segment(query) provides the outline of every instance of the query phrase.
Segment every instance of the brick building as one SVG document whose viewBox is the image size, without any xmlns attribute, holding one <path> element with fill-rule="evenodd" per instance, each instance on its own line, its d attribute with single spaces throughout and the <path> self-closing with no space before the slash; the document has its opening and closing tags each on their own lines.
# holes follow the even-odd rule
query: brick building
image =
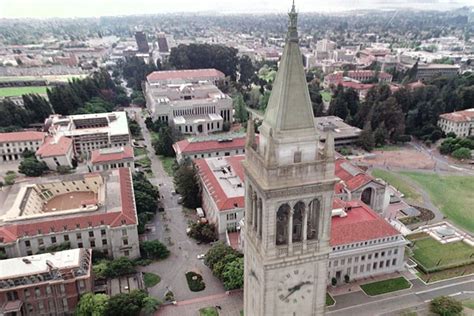
<svg viewBox="0 0 474 316">
<path fill-rule="evenodd" d="M 73 315 L 75 307 L 79 300 L 80 295 L 92 291 L 91 260 L 91 249 L 74 249 L 51 253 L 47 253 L 19 258 L 0 260 L 0 315 L 19 315 Z"/>
</svg>

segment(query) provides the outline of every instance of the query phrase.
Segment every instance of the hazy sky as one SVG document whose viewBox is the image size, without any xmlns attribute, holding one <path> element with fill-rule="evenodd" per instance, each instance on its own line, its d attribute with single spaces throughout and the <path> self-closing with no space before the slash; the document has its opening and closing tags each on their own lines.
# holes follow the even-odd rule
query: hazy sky
<svg viewBox="0 0 474 316">
<path fill-rule="evenodd" d="M 287 12 L 291 4 L 291 0 L 0 0 L 0 17 L 12 18 L 19 17 L 34 17 L 38 18 L 53 17 L 77 17 L 115 15 L 148 14 L 175 12 L 197 12 L 210 11 L 231 13 L 236 12 L 252 13 L 277 12 Z M 397 6 L 436 9 L 445 9 L 463 5 L 472 5 L 472 0 L 295 0 L 299 12 L 324 12 L 374 8 L 375 7 Z"/>
</svg>

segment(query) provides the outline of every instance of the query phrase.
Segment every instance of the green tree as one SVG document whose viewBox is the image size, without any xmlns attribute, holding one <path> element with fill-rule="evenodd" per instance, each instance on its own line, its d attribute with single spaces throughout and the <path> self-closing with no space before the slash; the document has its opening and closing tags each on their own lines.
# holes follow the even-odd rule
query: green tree
<svg viewBox="0 0 474 316">
<path fill-rule="evenodd" d="M 109 298 L 106 294 L 100 294 L 86 293 L 81 296 L 79 301 L 76 307 L 76 311 L 75 312 L 76 316 L 104 316 L 106 312 Z"/>
<path fill-rule="evenodd" d="M 175 153 L 173 147 L 172 147 L 175 142 L 179 140 L 178 132 L 173 128 L 169 126 L 165 126 L 160 129 L 158 139 L 154 144 L 154 147 L 156 154 L 161 155 L 168 157 L 174 157 Z"/>
<path fill-rule="evenodd" d="M 241 257 L 234 253 L 230 253 L 224 257 L 214 265 L 212 272 L 219 279 L 223 279 L 223 274 L 225 271 L 228 264 L 234 261 L 238 258 Z"/>
<path fill-rule="evenodd" d="M 239 59 L 239 61 L 238 68 L 240 76 L 239 78 L 239 82 L 246 86 L 249 86 L 254 75 L 255 75 L 256 69 L 253 64 L 251 60 L 248 56 L 244 55 Z"/>
<path fill-rule="evenodd" d="M 374 148 L 375 144 L 374 136 L 369 124 L 366 124 L 366 126 L 362 131 L 359 136 L 358 141 L 358 145 L 369 152 Z"/>
<path fill-rule="evenodd" d="M 247 122 L 248 118 L 248 112 L 246 108 L 246 105 L 243 98 L 242 94 L 239 93 L 233 100 L 235 112 L 235 116 L 234 116 L 238 122 L 243 123 Z"/>
<path fill-rule="evenodd" d="M 222 242 L 218 242 L 211 247 L 206 254 L 204 262 L 211 270 L 213 270 L 215 265 L 229 254 L 235 254 L 235 250 L 231 247 L 227 245 Z"/>
<path fill-rule="evenodd" d="M 170 253 L 166 246 L 159 241 L 157 240 L 154 240 L 150 241 L 144 241 L 140 242 L 140 250 L 144 258 L 153 259 L 164 259 L 168 257 Z"/>
<path fill-rule="evenodd" d="M 106 268 L 104 272 L 104 276 L 107 278 L 113 278 L 129 274 L 135 273 L 136 271 L 135 267 L 135 263 L 130 259 L 127 257 L 120 257 L 120 258 L 113 260 L 108 263 Z"/>
<path fill-rule="evenodd" d="M 22 160 L 20 164 L 18 169 L 19 173 L 25 174 L 27 176 L 34 177 L 38 177 L 48 170 L 49 170 L 46 164 L 37 160 L 36 157 L 30 157 Z"/>
<path fill-rule="evenodd" d="M 207 223 L 195 222 L 190 225 L 190 227 L 189 236 L 197 240 L 207 243 L 212 242 L 216 240 L 216 228 L 214 224 Z"/>
<path fill-rule="evenodd" d="M 452 154 L 453 157 L 460 160 L 465 159 L 470 159 L 471 157 L 471 150 L 467 148 L 463 147 L 462 147 L 453 151 Z"/>
<path fill-rule="evenodd" d="M 123 293 L 113 296 L 109 299 L 108 306 L 106 312 L 106 316 L 138 316 L 145 303 L 147 302 L 147 294 L 142 290 L 133 290 L 129 293 Z"/>
<path fill-rule="evenodd" d="M 189 208 L 195 208 L 201 206 L 201 193 L 197 170 L 194 165 L 189 165 L 183 164 L 175 171 L 174 180 L 175 186 L 182 196 L 183 198 L 183 205 Z"/>
<path fill-rule="evenodd" d="M 144 315 L 153 315 L 159 308 L 161 304 L 161 302 L 157 299 L 153 297 L 149 296 L 146 296 L 142 301 L 143 309 L 142 307 L 142 311 L 146 314 Z"/>
<path fill-rule="evenodd" d="M 441 316 L 452 316 L 461 315 L 463 308 L 462 304 L 458 301 L 451 297 L 446 296 L 442 296 L 433 299 L 430 304 L 430 310 L 434 313 Z"/>
<path fill-rule="evenodd" d="M 263 95 L 260 96 L 258 104 L 258 108 L 262 111 L 265 111 L 269 101 L 271 93 L 270 91 L 264 91 Z"/>
<path fill-rule="evenodd" d="M 225 289 L 228 290 L 238 289 L 243 287 L 244 279 L 244 258 L 241 257 L 227 264 L 225 269 L 223 273 L 223 281 Z"/>
</svg>

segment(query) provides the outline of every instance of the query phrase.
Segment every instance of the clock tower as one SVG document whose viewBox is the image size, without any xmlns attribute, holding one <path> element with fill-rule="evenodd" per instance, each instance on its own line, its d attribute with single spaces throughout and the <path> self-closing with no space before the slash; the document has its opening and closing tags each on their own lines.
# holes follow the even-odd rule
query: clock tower
<svg viewBox="0 0 474 316">
<path fill-rule="evenodd" d="M 294 5 L 289 13 L 289 24 L 285 48 L 260 130 L 259 141 L 255 142 L 253 121 L 249 121 L 246 148 L 246 159 L 243 163 L 245 172 L 245 224 L 243 228 L 245 264 L 244 275 L 244 316 L 304 316 L 324 314 L 328 264 L 331 214 L 334 188 L 336 181 L 334 170 L 334 139 L 329 131 L 324 144 L 320 144 L 316 129 L 300 51 L 298 44 L 297 15 Z"/>
</svg>

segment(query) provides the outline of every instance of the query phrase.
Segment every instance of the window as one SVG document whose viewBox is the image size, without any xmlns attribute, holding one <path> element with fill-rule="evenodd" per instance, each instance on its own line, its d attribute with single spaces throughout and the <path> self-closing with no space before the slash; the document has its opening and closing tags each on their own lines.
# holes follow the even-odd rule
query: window
<svg viewBox="0 0 474 316">
<path fill-rule="evenodd" d="M 45 244 L 44 243 L 43 239 L 41 238 L 38 239 L 38 244 L 41 245 Z"/>
<path fill-rule="evenodd" d="M 229 220 L 235 220 L 237 218 L 237 214 L 235 213 L 230 213 L 226 215 L 228 221 Z"/>
<path fill-rule="evenodd" d="M 60 291 L 63 295 L 65 292 L 65 286 L 66 285 L 62 284 L 60 286 Z"/>
<path fill-rule="evenodd" d="M 105 236 L 106 234 L 106 230 L 105 229 L 101 229 L 101 236 Z"/>
<path fill-rule="evenodd" d="M 364 271 L 364 267 L 366 266 L 362 265 L 360 267 L 360 273 L 363 273 Z"/>
<path fill-rule="evenodd" d="M 90 245 L 92 248 L 96 247 L 95 241 L 93 240 L 90 241 Z"/>
<path fill-rule="evenodd" d="M 102 242 L 103 245 L 107 245 L 107 239 L 103 239 Z"/>
<path fill-rule="evenodd" d="M 37 287 L 35 289 L 35 295 L 37 298 L 40 297 L 41 293 L 40 289 Z"/>
<path fill-rule="evenodd" d="M 361 257 L 361 261 L 365 261 L 365 255 L 364 255 L 362 256 Z"/>
<path fill-rule="evenodd" d="M 373 270 L 375 270 L 377 269 L 377 264 L 375 261 L 373 264 L 373 268 L 372 266 Z"/>
<path fill-rule="evenodd" d="M 394 255 L 397 255 L 398 253 L 398 249 L 394 249 Z"/>
<path fill-rule="evenodd" d="M 69 235 L 64 235 L 64 241 L 69 241 Z"/>
<path fill-rule="evenodd" d="M 390 260 L 386 260 L 385 265 L 387 267 L 391 266 L 390 265 Z"/>
<path fill-rule="evenodd" d="M 345 263 L 345 259 L 342 259 L 341 261 L 341 265 L 344 265 Z"/>
<path fill-rule="evenodd" d="M 374 258 L 378 258 L 378 253 L 375 253 Z"/>
<path fill-rule="evenodd" d="M 76 233 L 76 238 L 77 240 L 81 240 L 82 238 L 82 234 L 80 233 Z"/>
<path fill-rule="evenodd" d="M 31 247 L 31 242 L 28 240 L 25 241 L 25 246 L 27 247 Z"/>
<path fill-rule="evenodd" d="M 30 293 L 28 289 L 25 289 L 24 291 L 24 295 L 26 298 L 30 297 Z"/>
<path fill-rule="evenodd" d="M 372 254 L 369 254 L 368 256 L 368 260 L 371 260 L 372 258 Z"/>
<path fill-rule="evenodd" d="M 396 265 L 397 259 L 395 258 L 393 259 L 392 260 L 392 265 Z"/>
<path fill-rule="evenodd" d="M 94 237 L 94 232 L 93 231 L 89 231 L 89 233 L 88 231 L 89 237 Z"/>
<path fill-rule="evenodd" d="M 56 243 L 56 238 L 57 237 L 53 236 L 51 238 L 51 243 Z"/>
<path fill-rule="evenodd" d="M 128 239 L 126 238 L 124 239 L 123 240 L 123 244 L 124 246 L 128 245 Z"/>
<path fill-rule="evenodd" d="M 385 251 L 382 251 L 381 254 L 382 257 L 386 256 L 385 255 Z"/>
<path fill-rule="evenodd" d="M 83 243 L 81 242 L 78 243 L 78 248 L 83 248 Z"/>
<path fill-rule="evenodd" d="M 381 260 L 379 263 L 379 268 L 383 268 L 384 264 L 383 260 L 382 262 Z"/>
<path fill-rule="evenodd" d="M 122 236 L 127 236 L 127 229 L 122 229 Z"/>
<path fill-rule="evenodd" d="M 63 301 L 62 302 L 64 310 L 67 310 L 68 308 L 68 303 L 67 298 L 63 298 Z"/>
<path fill-rule="evenodd" d="M 49 295 L 51 294 L 51 286 L 47 286 L 46 289 L 46 294 Z"/>
<path fill-rule="evenodd" d="M 124 251 L 124 256 L 127 257 L 129 256 L 129 251 L 127 250 Z"/>
</svg>

